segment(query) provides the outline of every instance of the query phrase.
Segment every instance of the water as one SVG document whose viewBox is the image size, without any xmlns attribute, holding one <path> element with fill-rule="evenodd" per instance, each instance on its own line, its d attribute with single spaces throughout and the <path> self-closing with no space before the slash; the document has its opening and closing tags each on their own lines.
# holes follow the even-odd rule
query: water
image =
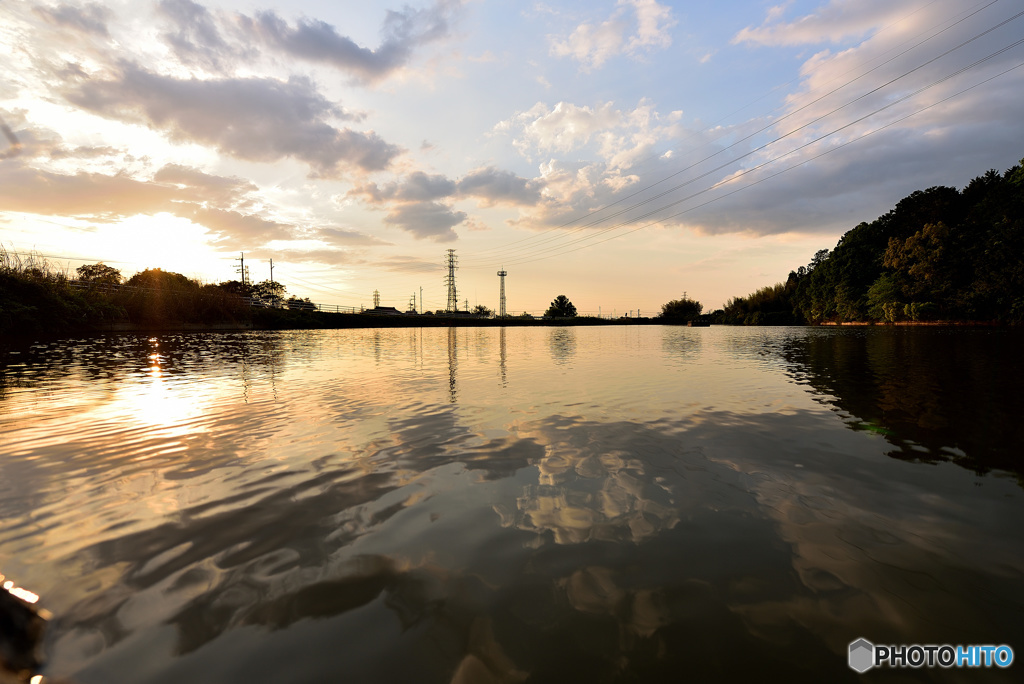
<svg viewBox="0 0 1024 684">
<path fill-rule="evenodd" d="M 1007 670 L 878 670 L 859 676 L 847 667 L 847 645 L 861 636 L 877 644 L 1007 644 L 1024 653 L 1024 507 L 1021 334 L 999 330 L 611 327 L 356 330 L 208 335 L 117 336 L 35 344 L 0 355 L 0 570 L 37 593 L 55 617 L 47 632 L 45 674 L 81 682 L 281 682 L 854 681 L 865 675 L 889 681 L 1015 681 L 1020 663 Z"/>
</svg>

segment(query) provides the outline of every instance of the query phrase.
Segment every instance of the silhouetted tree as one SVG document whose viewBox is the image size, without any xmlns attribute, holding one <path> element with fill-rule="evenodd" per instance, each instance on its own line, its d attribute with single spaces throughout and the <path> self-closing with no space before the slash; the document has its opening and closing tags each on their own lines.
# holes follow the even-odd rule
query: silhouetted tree
<svg viewBox="0 0 1024 684">
<path fill-rule="evenodd" d="M 544 315 L 547 317 L 577 317 L 577 311 L 575 307 L 565 295 L 558 295 L 552 302 L 549 308 Z"/>
<path fill-rule="evenodd" d="M 92 283 L 101 284 L 109 284 L 116 285 L 121 283 L 122 277 L 119 270 L 99 262 L 99 263 L 81 266 L 76 269 L 79 280 Z"/>
<path fill-rule="evenodd" d="M 180 273 L 165 271 L 159 268 L 152 268 L 136 273 L 128 279 L 127 285 L 136 287 L 159 290 L 191 290 L 198 289 L 199 284 Z"/>
<path fill-rule="evenodd" d="M 300 298 L 293 296 L 288 298 L 286 305 L 288 309 L 315 310 L 316 306 L 308 297 L 304 298 Z"/>
<path fill-rule="evenodd" d="M 259 300 L 270 306 L 282 306 L 284 303 L 284 296 L 286 289 L 284 285 L 278 282 L 266 280 L 251 286 L 251 297 Z"/>
<path fill-rule="evenodd" d="M 475 315 L 485 317 L 490 317 L 495 312 L 484 305 L 479 304 L 471 311 Z"/>
<path fill-rule="evenodd" d="M 701 303 L 688 297 L 686 293 L 679 299 L 673 300 L 663 305 L 659 317 L 668 321 L 683 322 L 691 321 L 699 317 L 703 309 L 703 307 Z"/>
</svg>

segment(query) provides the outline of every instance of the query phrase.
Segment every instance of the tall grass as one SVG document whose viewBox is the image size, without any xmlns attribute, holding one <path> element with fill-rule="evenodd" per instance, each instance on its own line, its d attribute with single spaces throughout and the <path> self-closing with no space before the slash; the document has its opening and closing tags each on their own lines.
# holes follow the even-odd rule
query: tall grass
<svg viewBox="0 0 1024 684">
<path fill-rule="evenodd" d="M 27 253 L 23 253 L 13 250 L 9 250 L 0 242 L 0 274 L 41 282 L 47 282 L 55 284 L 66 284 L 68 277 L 68 270 L 66 266 L 62 268 L 50 261 L 45 257 L 34 250 Z"/>
</svg>

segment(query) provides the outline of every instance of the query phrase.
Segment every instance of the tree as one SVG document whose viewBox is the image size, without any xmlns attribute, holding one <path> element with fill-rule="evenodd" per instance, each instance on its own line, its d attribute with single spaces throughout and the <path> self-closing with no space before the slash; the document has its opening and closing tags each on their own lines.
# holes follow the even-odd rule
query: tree
<svg viewBox="0 0 1024 684">
<path fill-rule="evenodd" d="M 99 262 L 99 263 L 81 266 L 76 269 L 80 281 L 98 284 L 105 284 L 116 285 L 121 283 L 122 277 L 119 270 Z"/>
<path fill-rule="evenodd" d="M 662 306 L 662 310 L 659 317 L 667 320 L 684 322 L 693 320 L 699 317 L 702 311 L 703 307 L 701 303 L 688 297 L 686 293 L 679 299 L 670 301 Z"/>
<path fill-rule="evenodd" d="M 220 282 L 218 286 L 222 290 L 228 293 L 237 295 L 241 297 L 251 297 L 253 285 L 236 280 Z"/>
<path fill-rule="evenodd" d="M 494 312 L 485 306 L 485 305 L 479 304 L 472 310 L 472 314 L 483 317 L 488 317 L 492 316 Z"/>
<path fill-rule="evenodd" d="M 304 298 L 300 298 L 292 295 L 286 302 L 286 306 L 290 309 L 309 310 L 316 310 L 316 306 L 308 297 Z"/>
<path fill-rule="evenodd" d="M 182 274 L 163 270 L 158 267 L 135 273 L 127 282 L 128 286 L 160 290 L 191 290 L 198 289 L 199 284 Z"/>
<path fill-rule="evenodd" d="M 251 286 L 251 297 L 261 301 L 268 306 L 279 307 L 284 305 L 284 295 L 286 290 L 285 286 L 277 282 L 267 280 Z"/>
<path fill-rule="evenodd" d="M 577 317 L 577 311 L 575 307 L 565 295 L 558 295 L 552 302 L 549 308 L 543 316 L 550 317 Z"/>
</svg>

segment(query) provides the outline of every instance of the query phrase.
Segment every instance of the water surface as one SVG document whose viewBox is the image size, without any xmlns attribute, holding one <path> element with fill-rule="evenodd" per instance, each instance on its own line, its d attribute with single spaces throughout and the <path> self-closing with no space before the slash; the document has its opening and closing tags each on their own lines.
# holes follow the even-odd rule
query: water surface
<svg viewBox="0 0 1024 684">
<path fill-rule="evenodd" d="M 1020 334 L 1014 331 L 773 328 L 559 327 L 358 330 L 108 337 L 35 344 L 0 356 L 0 570 L 36 592 L 55 617 L 47 635 L 45 673 L 82 682 L 505 682 L 738 680 L 809 681 L 859 679 L 846 665 L 847 644 L 860 637 L 882 644 L 1008 644 L 1024 648 L 1024 562 Z M 862 676 L 891 681 L 1013 681 L 1019 664 L 1007 671 L 877 670 Z"/>
</svg>

